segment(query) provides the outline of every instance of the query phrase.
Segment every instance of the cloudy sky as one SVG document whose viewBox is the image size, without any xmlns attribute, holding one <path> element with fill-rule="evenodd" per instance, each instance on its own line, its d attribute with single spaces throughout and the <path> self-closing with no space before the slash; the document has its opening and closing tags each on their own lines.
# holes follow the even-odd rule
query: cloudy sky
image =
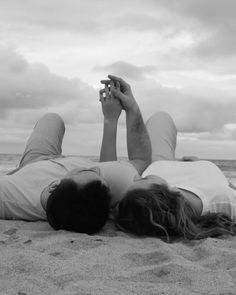
<svg viewBox="0 0 236 295">
<path fill-rule="evenodd" d="M 179 130 L 177 156 L 194 155 L 204 158 L 236 159 L 236 0 L 121 0 L 117 1 L 109 0 L 92 1 L 72 0 L 0 0 L 0 152 L 21 153 L 33 126 L 37 119 L 46 112 L 57 112 L 65 119 L 67 130 L 63 146 L 64 154 L 98 155 L 101 143 L 103 117 L 98 97 L 99 81 L 111 73 L 121 76 L 130 83 L 145 120 L 155 111 L 167 111 L 172 115 Z M 125 122 L 123 113 L 120 120 L 118 136 L 118 155 L 126 155 Z"/>
</svg>

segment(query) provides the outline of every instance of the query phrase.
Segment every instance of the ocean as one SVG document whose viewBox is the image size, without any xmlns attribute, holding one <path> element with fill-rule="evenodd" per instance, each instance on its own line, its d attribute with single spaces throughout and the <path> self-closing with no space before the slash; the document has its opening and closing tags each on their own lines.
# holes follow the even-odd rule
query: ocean
<svg viewBox="0 0 236 295">
<path fill-rule="evenodd" d="M 0 154 L 0 175 L 3 175 L 8 172 L 18 167 L 19 162 L 21 157 L 21 155 L 17 154 Z M 236 186 L 236 160 L 209 160 L 216 164 L 222 171 L 229 180 L 230 181 Z M 95 161 L 98 161 L 98 157 L 85 156 L 81 156 L 84 158 L 88 158 L 91 159 Z"/>
</svg>

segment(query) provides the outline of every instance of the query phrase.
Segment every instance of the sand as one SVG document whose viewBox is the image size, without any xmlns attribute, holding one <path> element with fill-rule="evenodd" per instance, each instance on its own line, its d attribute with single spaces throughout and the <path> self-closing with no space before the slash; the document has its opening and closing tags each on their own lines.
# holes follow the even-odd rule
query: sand
<svg viewBox="0 0 236 295">
<path fill-rule="evenodd" d="M 169 294 L 185 295 L 196 294 L 236 294 L 236 237 L 224 237 L 220 239 L 210 238 L 198 241 L 193 241 L 186 243 L 179 241 L 175 243 L 168 244 L 156 238 L 140 238 L 118 231 L 110 221 L 100 233 L 92 236 L 62 231 L 55 231 L 45 222 L 6 221 L 1 219 L 0 224 L 0 294 L 36 295 L 57 294 Z"/>
</svg>

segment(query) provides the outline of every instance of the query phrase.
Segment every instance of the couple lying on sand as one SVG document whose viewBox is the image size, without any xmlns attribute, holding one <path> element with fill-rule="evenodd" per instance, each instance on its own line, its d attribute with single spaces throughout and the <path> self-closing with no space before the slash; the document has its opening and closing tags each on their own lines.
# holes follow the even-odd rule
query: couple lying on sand
<svg viewBox="0 0 236 295">
<path fill-rule="evenodd" d="M 173 237 L 181 237 L 185 239 L 198 239 L 226 234 L 236 235 L 236 191 L 231 187 L 223 174 L 216 165 L 208 161 L 175 161 L 175 154 L 177 131 L 172 118 L 166 113 L 160 112 L 156 113 L 144 124 L 141 112 L 129 85 L 123 79 L 110 75 L 109 79 L 101 81 L 104 87 L 100 92 L 100 100 L 104 117 L 103 136 L 99 162 L 95 162 L 78 157 L 61 156 L 61 147 L 65 129 L 63 120 L 57 114 L 51 113 L 44 116 L 38 121 L 27 143 L 18 168 L 6 175 L 0 177 L 0 219 L 16 219 L 32 221 L 41 220 L 48 220 L 49 224 L 56 230 L 62 229 L 91 234 L 98 232 L 105 224 L 111 211 L 118 228 L 139 235 L 149 235 L 159 237 L 168 242 Z M 123 109 L 126 115 L 128 161 L 117 161 L 116 146 L 117 123 Z"/>
</svg>

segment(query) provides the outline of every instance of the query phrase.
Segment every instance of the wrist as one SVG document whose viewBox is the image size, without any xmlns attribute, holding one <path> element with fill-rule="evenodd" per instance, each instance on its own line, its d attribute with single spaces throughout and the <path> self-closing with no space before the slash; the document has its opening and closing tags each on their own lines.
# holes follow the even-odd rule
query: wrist
<svg viewBox="0 0 236 295">
<path fill-rule="evenodd" d="M 140 114 L 140 110 L 138 104 L 136 103 L 134 104 L 130 107 L 125 110 L 126 111 L 126 115 L 135 115 Z"/>
<path fill-rule="evenodd" d="M 108 118 L 104 117 L 104 124 L 116 124 L 117 126 L 118 118 Z"/>
</svg>

